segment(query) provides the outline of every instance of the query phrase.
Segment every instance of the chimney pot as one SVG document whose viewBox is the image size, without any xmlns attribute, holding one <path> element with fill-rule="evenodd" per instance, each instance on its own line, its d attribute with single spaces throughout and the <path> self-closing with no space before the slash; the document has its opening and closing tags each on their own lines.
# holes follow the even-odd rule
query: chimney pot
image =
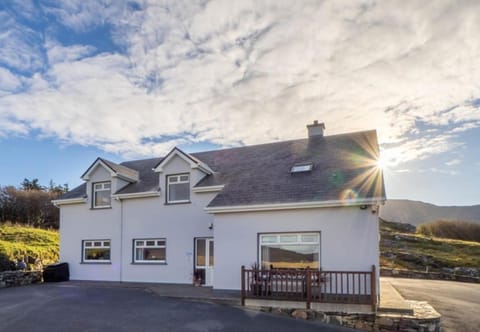
<svg viewBox="0 0 480 332">
<path fill-rule="evenodd" d="M 318 120 L 314 120 L 313 124 L 311 124 L 307 125 L 308 135 L 309 138 L 314 137 L 322 137 L 324 136 L 325 124 L 323 123 L 319 123 Z"/>
</svg>

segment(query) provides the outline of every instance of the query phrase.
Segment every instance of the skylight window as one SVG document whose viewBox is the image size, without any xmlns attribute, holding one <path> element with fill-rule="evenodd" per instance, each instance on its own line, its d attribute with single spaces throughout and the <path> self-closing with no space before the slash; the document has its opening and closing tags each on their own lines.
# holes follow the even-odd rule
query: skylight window
<svg viewBox="0 0 480 332">
<path fill-rule="evenodd" d="M 296 173 L 309 172 L 313 169 L 313 165 L 312 163 L 308 163 L 306 164 L 297 164 L 293 166 L 292 167 L 290 171 L 292 173 Z"/>
</svg>

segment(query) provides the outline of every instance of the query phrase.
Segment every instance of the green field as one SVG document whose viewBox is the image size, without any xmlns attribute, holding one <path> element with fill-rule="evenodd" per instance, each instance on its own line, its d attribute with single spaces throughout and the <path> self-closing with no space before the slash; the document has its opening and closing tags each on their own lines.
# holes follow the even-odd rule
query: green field
<svg viewBox="0 0 480 332">
<path fill-rule="evenodd" d="M 428 265 L 429 271 L 440 271 L 444 268 L 466 267 L 475 268 L 480 268 L 480 242 L 476 242 L 430 237 L 407 231 L 402 224 L 381 221 L 380 225 L 381 237 L 381 246 L 380 244 L 381 255 L 380 259 L 382 267 L 404 269 L 420 271 L 425 271 Z"/>
<path fill-rule="evenodd" d="M 47 265 L 58 261 L 59 243 L 59 235 L 58 231 L 41 229 L 37 228 L 4 224 L 0 224 L 0 256 L 15 262 L 18 258 L 23 258 L 29 265 L 32 269 L 36 265 Z"/>
</svg>

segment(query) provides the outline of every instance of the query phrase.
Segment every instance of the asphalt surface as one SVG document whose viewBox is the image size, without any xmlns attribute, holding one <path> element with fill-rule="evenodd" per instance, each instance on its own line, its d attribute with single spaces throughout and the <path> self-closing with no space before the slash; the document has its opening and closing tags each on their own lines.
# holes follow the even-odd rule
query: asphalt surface
<svg viewBox="0 0 480 332">
<path fill-rule="evenodd" d="M 10 288 L 0 290 L 0 331 L 50 331 L 154 331 L 276 331 L 354 331 L 349 329 L 313 322 L 296 320 L 292 318 L 211 303 L 197 302 L 161 297 L 143 288 L 112 287 L 84 285 L 76 285 L 68 283 L 44 284 Z"/>
<path fill-rule="evenodd" d="M 391 282 L 394 287 L 398 290 L 405 299 L 414 300 L 426 301 L 434 307 L 442 316 L 442 326 L 444 331 L 473 332 L 480 332 L 480 284 L 466 283 L 448 281 L 428 280 L 393 278 L 383 278 Z"/>
</svg>

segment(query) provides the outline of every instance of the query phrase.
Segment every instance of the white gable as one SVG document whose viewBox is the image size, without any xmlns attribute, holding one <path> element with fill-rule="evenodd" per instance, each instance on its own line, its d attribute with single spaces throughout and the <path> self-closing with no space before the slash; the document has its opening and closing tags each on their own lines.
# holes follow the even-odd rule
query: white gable
<svg viewBox="0 0 480 332">
<path fill-rule="evenodd" d="M 109 174 L 110 177 L 114 177 L 116 174 L 114 170 L 113 170 L 99 158 L 98 158 L 81 177 L 83 180 L 87 181 L 91 180 L 92 176 L 98 177 L 99 176 L 105 177 L 106 174 Z M 96 174 L 96 173 L 100 173 L 101 174 Z"/>
<path fill-rule="evenodd" d="M 185 162 L 193 169 L 198 169 L 206 174 L 212 174 L 213 172 L 208 166 L 208 165 L 193 157 L 175 147 L 174 149 L 170 151 L 167 155 L 154 169 L 154 171 L 160 173 L 164 171 L 164 167 L 172 161 L 173 159 L 178 158 L 182 159 Z"/>
</svg>

